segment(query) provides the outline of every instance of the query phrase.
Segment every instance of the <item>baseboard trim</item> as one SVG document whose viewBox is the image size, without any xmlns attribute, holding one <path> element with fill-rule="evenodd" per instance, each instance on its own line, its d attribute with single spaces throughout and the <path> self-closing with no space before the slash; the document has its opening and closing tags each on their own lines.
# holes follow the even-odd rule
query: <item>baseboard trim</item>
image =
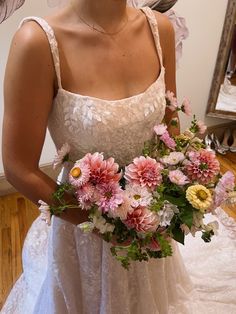
<svg viewBox="0 0 236 314">
<path fill-rule="evenodd" d="M 0 174 L 0 196 L 3 196 L 8 195 L 14 193 L 18 192 L 17 191 L 6 179 L 5 175 L 4 174 Z M 40 166 L 40 169 L 46 174 L 53 179 L 56 179 L 58 172 L 55 172 L 52 167 L 52 164 L 50 163 L 46 164 L 44 164 Z"/>
</svg>

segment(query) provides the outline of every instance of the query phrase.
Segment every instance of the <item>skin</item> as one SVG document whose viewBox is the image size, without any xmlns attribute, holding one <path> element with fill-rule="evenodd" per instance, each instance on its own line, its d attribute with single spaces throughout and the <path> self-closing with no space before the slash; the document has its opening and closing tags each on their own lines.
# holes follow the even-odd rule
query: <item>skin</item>
<svg viewBox="0 0 236 314">
<path fill-rule="evenodd" d="M 54 29 L 59 45 L 63 88 L 72 92 L 110 100 L 125 98 L 145 91 L 157 78 L 160 72 L 160 62 L 157 55 L 151 30 L 144 14 L 139 10 L 132 8 L 126 8 L 126 0 L 99 0 L 99 5 L 97 0 L 77 0 L 56 14 L 45 18 Z M 36 204 L 40 198 L 47 203 L 52 204 L 51 194 L 56 190 L 56 183 L 39 169 L 39 161 L 45 138 L 48 118 L 58 86 L 52 58 L 46 36 L 40 27 L 34 22 L 27 22 L 18 30 L 13 38 L 6 69 L 4 88 L 4 97 L 5 101 L 3 127 L 3 161 L 6 178 L 16 189 Z M 176 94 L 174 29 L 168 19 L 162 14 L 155 12 L 158 23 L 165 70 L 165 76 L 166 90 L 171 90 Z M 76 208 L 65 211 L 60 217 L 72 223 L 77 224 L 87 220 L 87 213 Z M 126 13 L 128 17 L 128 22 L 121 32 L 114 36 L 105 35 L 91 29 L 79 19 L 79 14 L 90 24 L 94 24 L 98 29 L 101 25 L 107 32 L 114 32 L 124 26 L 126 22 Z M 165 119 L 167 123 L 171 119 L 172 113 L 166 111 Z M 68 194 L 66 198 L 70 200 Z"/>
</svg>

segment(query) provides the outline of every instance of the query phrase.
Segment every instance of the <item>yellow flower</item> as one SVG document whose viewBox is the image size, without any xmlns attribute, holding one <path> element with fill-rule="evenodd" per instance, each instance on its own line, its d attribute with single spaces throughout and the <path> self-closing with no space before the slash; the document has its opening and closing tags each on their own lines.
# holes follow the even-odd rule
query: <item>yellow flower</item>
<svg viewBox="0 0 236 314">
<path fill-rule="evenodd" d="M 209 208 L 212 202 L 212 197 L 210 192 L 207 188 L 202 185 L 193 185 L 188 188 L 186 192 L 186 197 L 189 202 L 194 208 L 198 209 L 202 212 L 206 212 L 204 211 Z"/>
<path fill-rule="evenodd" d="M 70 175 L 71 174 L 73 178 L 77 178 L 80 177 L 81 173 L 81 169 L 79 167 L 75 167 L 70 171 Z"/>
</svg>

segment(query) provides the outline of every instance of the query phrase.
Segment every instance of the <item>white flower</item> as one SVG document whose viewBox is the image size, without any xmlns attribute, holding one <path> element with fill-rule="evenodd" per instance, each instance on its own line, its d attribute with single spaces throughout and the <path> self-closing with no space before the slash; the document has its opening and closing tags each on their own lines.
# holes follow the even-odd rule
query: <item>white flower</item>
<svg viewBox="0 0 236 314">
<path fill-rule="evenodd" d="M 199 211 L 194 211 L 193 214 L 193 224 L 190 231 L 193 237 L 194 235 L 194 238 L 197 231 L 201 231 L 204 226 L 203 219 L 203 214 Z"/>
<path fill-rule="evenodd" d="M 213 231 L 214 235 L 217 235 L 218 233 L 219 225 L 217 221 L 212 221 L 214 222 L 211 222 L 204 226 L 206 227 L 204 227 L 205 231 L 209 232 L 212 231 Z"/>
<path fill-rule="evenodd" d="M 69 154 L 70 150 L 70 145 L 67 143 L 66 143 L 61 147 L 62 148 L 58 150 L 57 153 L 54 158 L 53 164 L 53 168 L 54 170 L 61 166 L 63 164 L 65 156 L 68 154 Z"/>
<path fill-rule="evenodd" d="M 126 188 L 125 193 L 130 200 L 131 203 L 130 203 L 132 207 L 137 208 L 135 207 L 141 206 L 148 207 L 146 206 L 150 205 L 152 199 L 152 195 L 148 190 L 146 187 L 142 187 L 137 184 L 130 184 L 126 186 Z"/>
<path fill-rule="evenodd" d="M 164 205 L 162 210 L 158 211 L 157 215 L 158 214 L 160 218 L 160 226 L 165 227 L 169 225 L 175 213 L 178 213 L 179 211 L 177 206 L 167 201 L 164 201 Z"/>
<path fill-rule="evenodd" d="M 195 135 L 195 134 L 188 129 L 187 128 L 184 132 L 184 135 L 188 137 L 189 139 L 193 139 Z"/>
<path fill-rule="evenodd" d="M 170 154 L 161 158 L 160 161 L 166 164 L 171 165 L 171 166 L 176 165 L 184 160 L 185 158 L 184 154 L 181 152 L 171 152 Z"/>
<path fill-rule="evenodd" d="M 100 212 L 96 212 L 92 218 L 93 218 L 93 224 L 96 229 L 98 229 L 101 234 L 103 234 L 107 232 L 113 232 L 115 227 L 115 226 L 111 224 L 106 222 L 106 219 L 102 216 Z"/>
<path fill-rule="evenodd" d="M 41 219 L 46 222 L 47 225 L 50 225 L 51 223 L 51 214 L 49 205 L 41 200 L 38 201 L 38 202 L 40 205 L 39 209 L 41 213 L 40 216 Z"/>
<path fill-rule="evenodd" d="M 88 233 L 92 232 L 94 228 L 94 224 L 92 222 L 86 221 L 88 222 L 84 222 L 77 225 L 77 227 L 83 231 L 84 233 Z"/>
</svg>

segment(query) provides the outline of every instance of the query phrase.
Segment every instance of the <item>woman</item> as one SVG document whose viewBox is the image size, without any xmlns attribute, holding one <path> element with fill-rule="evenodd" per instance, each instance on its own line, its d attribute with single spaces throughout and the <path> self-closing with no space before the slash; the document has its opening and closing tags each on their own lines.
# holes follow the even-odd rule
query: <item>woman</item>
<svg viewBox="0 0 236 314">
<path fill-rule="evenodd" d="M 165 90 L 176 92 L 175 79 L 175 63 L 174 32 L 169 20 L 160 13 L 155 13 L 148 8 L 138 10 L 127 6 L 125 0 L 73 0 L 64 9 L 46 19 L 32 18 L 26 19 L 14 37 L 9 56 L 5 79 L 5 105 L 3 135 L 3 157 L 5 172 L 8 180 L 22 193 L 37 204 L 39 198 L 50 205 L 52 193 L 56 190 L 56 183 L 39 170 L 38 164 L 47 126 L 57 147 L 60 148 L 63 143 L 68 142 L 72 148 L 72 157 L 78 159 L 87 152 L 102 151 L 106 156 L 113 156 L 120 165 L 124 165 L 140 154 L 143 142 L 151 137 L 153 126 L 165 119 L 167 123 L 172 117 L 165 107 Z M 84 313 L 118 314 L 171 313 L 205 313 L 197 303 L 188 300 L 191 284 L 175 245 L 173 257 L 144 263 L 133 263 L 129 271 L 124 270 L 110 254 L 109 246 L 97 234 L 84 234 L 75 226 L 87 219 L 86 214 L 77 209 L 65 212 L 59 217 L 53 217 L 52 224 L 49 228 L 37 218 L 26 238 L 23 255 L 24 273 L 15 286 L 1 313 L 46 313 L 69 314 Z M 68 175 L 65 168 L 59 179 L 66 180 Z"/>
</svg>

